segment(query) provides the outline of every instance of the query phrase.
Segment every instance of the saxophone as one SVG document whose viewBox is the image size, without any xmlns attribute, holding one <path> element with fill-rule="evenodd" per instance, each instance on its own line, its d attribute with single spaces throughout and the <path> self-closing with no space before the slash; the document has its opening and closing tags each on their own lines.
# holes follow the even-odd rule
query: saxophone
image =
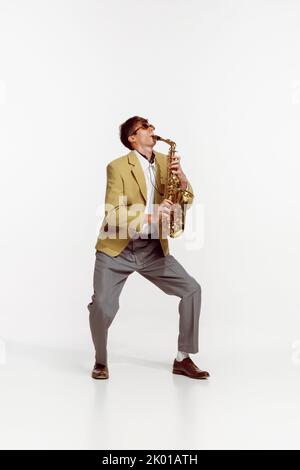
<svg viewBox="0 0 300 470">
<path fill-rule="evenodd" d="M 181 189 L 180 181 L 177 175 L 173 173 L 170 168 L 173 158 L 174 160 L 176 149 L 176 143 L 172 140 L 163 138 L 157 135 L 152 136 L 158 141 L 159 140 L 165 142 L 170 146 L 167 158 L 167 182 L 163 199 L 168 199 L 172 201 L 174 205 L 171 210 L 167 228 L 167 233 L 171 238 L 175 238 L 179 236 L 183 233 L 185 225 L 185 202 L 187 202 L 187 198 L 193 194 L 190 191 Z"/>
</svg>

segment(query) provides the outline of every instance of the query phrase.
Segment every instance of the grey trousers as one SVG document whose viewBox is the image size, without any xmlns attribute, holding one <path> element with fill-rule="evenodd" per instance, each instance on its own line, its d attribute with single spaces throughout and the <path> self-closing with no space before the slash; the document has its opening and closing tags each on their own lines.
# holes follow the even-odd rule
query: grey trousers
<svg viewBox="0 0 300 470">
<path fill-rule="evenodd" d="M 179 307 L 179 325 L 178 350 L 193 353 L 198 353 L 198 340 L 199 320 L 201 304 L 201 287 L 193 277 L 189 275 L 179 262 L 171 255 L 164 256 L 159 239 L 144 239 L 138 238 L 130 241 L 123 251 L 115 258 L 97 250 L 96 256 L 93 283 L 94 289 L 92 300 L 88 305 L 91 334 L 95 348 L 95 358 L 97 363 L 107 365 L 107 346 L 108 330 L 119 308 L 119 297 L 126 280 L 130 274 L 136 271 L 144 277 L 156 285 L 168 295 L 174 295 L 180 298 Z"/>
</svg>

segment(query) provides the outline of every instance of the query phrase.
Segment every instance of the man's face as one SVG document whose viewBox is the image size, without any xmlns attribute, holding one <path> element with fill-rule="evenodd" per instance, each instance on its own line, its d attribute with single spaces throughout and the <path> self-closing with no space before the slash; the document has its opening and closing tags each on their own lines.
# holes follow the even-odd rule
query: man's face
<svg viewBox="0 0 300 470">
<path fill-rule="evenodd" d="M 154 146 L 157 140 L 153 137 L 155 128 L 153 125 L 148 123 L 148 121 L 138 121 L 135 125 L 133 130 L 131 134 L 128 138 L 134 148 L 141 146 L 143 147 L 146 146 Z"/>
</svg>

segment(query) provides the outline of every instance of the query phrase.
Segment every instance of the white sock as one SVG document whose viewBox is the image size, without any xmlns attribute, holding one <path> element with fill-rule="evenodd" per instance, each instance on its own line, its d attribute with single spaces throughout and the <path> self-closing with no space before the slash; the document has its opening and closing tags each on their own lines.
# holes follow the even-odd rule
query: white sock
<svg viewBox="0 0 300 470">
<path fill-rule="evenodd" d="M 190 356 L 189 355 L 189 354 L 185 352 L 179 351 L 178 351 L 176 359 L 177 361 L 181 361 Z"/>
</svg>

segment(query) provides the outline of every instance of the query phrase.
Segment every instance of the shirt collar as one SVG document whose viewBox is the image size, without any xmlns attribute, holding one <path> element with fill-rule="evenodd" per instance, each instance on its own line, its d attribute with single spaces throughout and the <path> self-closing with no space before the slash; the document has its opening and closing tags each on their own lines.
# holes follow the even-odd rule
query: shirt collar
<svg viewBox="0 0 300 470">
<path fill-rule="evenodd" d="M 155 161 L 155 154 L 152 150 L 152 155 L 150 159 L 149 161 L 147 157 L 147 156 L 144 155 L 140 152 L 135 149 L 135 153 L 136 152 L 147 160 L 147 162 L 150 162 L 148 163 L 153 164 Z"/>
</svg>

